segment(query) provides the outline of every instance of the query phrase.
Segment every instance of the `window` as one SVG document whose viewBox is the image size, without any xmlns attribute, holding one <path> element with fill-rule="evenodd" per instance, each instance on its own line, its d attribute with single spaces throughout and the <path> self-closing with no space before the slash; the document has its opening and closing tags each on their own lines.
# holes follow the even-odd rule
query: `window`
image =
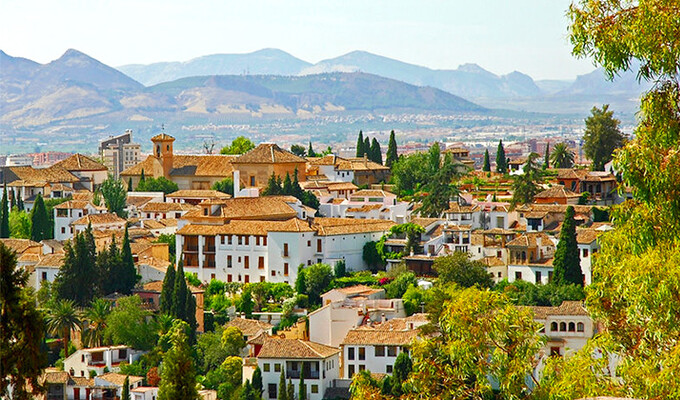
<svg viewBox="0 0 680 400">
<path fill-rule="evenodd" d="M 244 267 L 245 269 L 249 269 L 249 256 L 244 256 Z"/>
<path fill-rule="evenodd" d="M 283 270 L 284 276 L 288 276 L 289 274 L 289 265 L 288 263 L 284 263 L 283 268 Z"/>
<path fill-rule="evenodd" d="M 307 243 L 307 247 L 311 247 L 311 240 L 308 240 Z"/>
<path fill-rule="evenodd" d="M 567 329 L 567 327 L 565 322 L 561 322 L 559 325 L 559 331 L 566 331 Z"/>
<path fill-rule="evenodd" d="M 263 238 L 263 246 L 267 246 L 267 238 L 265 235 Z"/>
<path fill-rule="evenodd" d="M 588 249 L 583 249 L 583 257 L 586 258 L 588 257 L 589 253 Z"/>
<path fill-rule="evenodd" d="M 275 363 L 274 366 L 274 372 L 281 372 L 281 364 L 279 363 Z"/>
<path fill-rule="evenodd" d="M 550 350 L 550 355 L 553 356 L 560 356 L 560 348 L 558 347 L 551 347 Z"/>
<path fill-rule="evenodd" d="M 365 352 L 365 348 L 363 347 L 359 347 L 358 350 L 358 359 L 360 360 L 364 360 L 366 359 Z"/>
<path fill-rule="evenodd" d="M 256 236 L 256 245 L 259 246 L 260 244 L 260 237 L 258 236 Z"/>
<path fill-rule="evenodd" d="M 61 229 L 61 233 L 64 234 L 65 234 L 65 227 L 62 227 Z"/>
<path fill-rule="evenodd" d="M 387 365 L 386 368 L 386 373 L 391 374 L 393 371 L 393 366 L 391 365 Z"/>
<path fill-rule="evenodd" d="M 268 398 L 273 399 L 277 398 L 277 384 L 269 383 L 268 386 Z"/>
<path fill-rule="evenodd" d="M 553 272 L 554 271 L 548 271 L 548 282 L 552 282 Z"/>
<path fill-rule="evenodd" d="M 276 273 L 273 269 L 271 272 L 271 276 L 274 277 L 275 277 Z"/>
<path fill-rule="evenodd" d="M 230 245 L 232 245 L 232 235 L 228 235 L 227 238 L 228 239 L 227 243 Z"/>
<path fill-rule="evenodd" d="M 314 394 L 318 393 L 319 389 L 319 388 L 317 384 L 312 384 L 311 387 L 311 393 L 315 393 Z"/>
<path fill-rule="evenodd" d="M 584 323 L 580 322 L 578 322 L 577 325 L 577 331 L 580 332 L 584 332 Z"/>
<path fill-rule="evenodd" d="M 515 280 L 522 280 L 522 272 L 520 271 L 515 271 Z"/>
<path fill-rule="evenodd" d="M 288 243 L 284 243 L 283 254 L 284 257 L 288 257 L 289 253 L 288 252 Z"/>
<path fill-rule="evenodd" d="M 249 245 L 249 236 L 245 236 L 245 245 Z"/>
<path fill-rule="evenodd" d="M 232 268 L 232 257 L 233 256 L 229 255 L 227 257 L 227 266 L 228 268 Z"/>
<path fill-rule="evenodd" d="M 365 365 L 359 365 L 359 371 L 363 371 L 367 368 L 366 367 Z"/>
<path fill-rule="evenodd" d="M 270 364 L 268 363 L 264 363 L 263 366 L 263 371 L 266 372 L 270 372 Z"/>
<path fill-rule="evenodd" d="M 232 282 L 232 274 L 228 274 L 227 277 L 227 282 Z"/>
<path fill-rule="evenodd" d="M 352 378 L 355 373 L 355 366 L 353 365 L 349 365 L 348 368 L 348 374 L 347 378 L 350 379 Z"/>
<path fill-rule="evenodd" d="M 552 322 L 550 326 L 550 330 L 553 332 L 558 331 L 558 326 L 557 322 Z"/>
<path fill-rule="evenodd" d="M 347 355 L 348 360 L 354 360 L 355 358 L 355 352 L 353 347 L 349 347 L 348 350 L 348 357 Z"/>
<path fill-rule="evenodd" d="M 45 280 L 47 280 L 47 272 L 42 272 L 42 278 L 43 282 Z"/>
<path fill-rule="evenodd" d="M 574 322 L 570 322 L 568 325 L 568 331 L 571 332 L 575 332 L 575 324 Z"/>
<path fill-rule="evenodd" d="M 242 245 L 243 243 L 243 237 L 239 235 L 238 238 L 238 245 Z"/>
<path fill-rule="evenodd" d="M 216 276 L 213 272 L 211 275 L 211 280 L 215 280 L 216 278 Z"/>
<path fill-rule="evenodd" d="M 245 275 L 244 277 L 244 281 L 245 283 L 249 283 L 250 279 L 249 280 L 249 275 Z"/>
<path fill-rule="evenodd" d="M 540 271 L 536 271 L 535 279 L 535 283 L 537 284 L 541 283 L 542 277 L 542 272 Z"/>
<path fill-rule="evenodd" d="M 384 357 L 385 355 L 385 347 L 383 346 L 375 346 L 375 356 L 378 357 Z"/>
<path fill-rule="evenodd" d="M 265 276 L 260 276 L 260 282 L 264 282 L 265 280 Z"/>
<path fill-rule="evenodd" d="M 321 253 L 322 251 L 322 241 L 321 239 L 317 239 L 317 253 Z"/>
<path fill-rule="evenodd" d="M 259 256 L 258 259 L 258 269 L 264 269 L 264 258 L 263 256 Z"/>
<path fill-rule="evenodd" d="M 397 347 L 395 346 L 388 346 L 387 348 L 388 352 L 387 353 L 389 357 L 396 357 L 397 355 Z"/>
</svg>

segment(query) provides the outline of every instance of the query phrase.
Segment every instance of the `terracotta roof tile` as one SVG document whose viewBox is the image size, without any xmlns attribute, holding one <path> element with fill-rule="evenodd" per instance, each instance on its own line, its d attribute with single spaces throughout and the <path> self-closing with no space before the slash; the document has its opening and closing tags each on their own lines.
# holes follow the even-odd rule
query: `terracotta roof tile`
<svg viewBox="0 0 680 400">
<path fill-rule="evenodd" d="M 551 245 L 553 244 L 548 235 L 542 232 L 529 232 L 531 233 L 526 233 L 514 239 L 506 244 L 507 247 L 537 247 L 538 243 L 537 239 L 540 238 L 542 245 Z"/>
<path fill-rule="evenodd" d="M 218 214 L 211 215 L 206 217 L 221 218 L 225 220 L 232 219 L 289 219 L 297 216 L 296 212 L 287 202 L 285 196 L 262 196 L 264 197 L 226 199 L 211 203 L 203 202 L 200 204 L 219 204 L 220 206 Z M 205 218 L 202 208 L 199 207 L 186 213 L 182 218 L 188 220 L 197 219 L 201 220 Z"/>
<path fill-rule="evenodd" d="M 346 210 L 346 212 L 354 213 L 355 212 L 368 212 L 381 209 L 384 206 L 381 204 L 366 204 L 359 207 L 351 207 Z"/>
<path fill-rule="evenodd" d="M 61 167 L 69 171 L 106 171 L 109 169 L 102 164 L 92 159 L 81 154 L 77 153 L 63 160 L 58 162 L 53 165 Z"/>
<path fill-rule="evenodd" d="M 330 357 L 340 352 L 339 349 L 314 342 L 297 339 L 285 339 L 270 337 L 266 337 L 257 358 L 303 359 L 317 359 Z"/>
<path fill-rule="evenodd" d="M 567 189 L 561 185 L 554 185 L 554 186 L 535 195 L 535 198 L 573 198 L 580 197 L 580 195 L 572 191 Z"/>
<path fill-rule="evenodd" d="M 123 225 L 128 222 L 124 219 L 119 217 L 115 214 L 111 213 L 102 213 L 100 214 L 90 214 L 82 217 L 77 220 L 72 222 L 70 225 L 86 225 L 90 224 L 94 225 L 103 224 L 118 224 Z"/>
<path fill-rule="evenodd" d="M 348 158 L 348 159 L 340 161 L 336 166 L 337 171 L 338 170 L 367 171 L 376 170 L 389 170 L 389 167 L 370 161 L 365 158 Z"/>
<path fill-rule="evenodd" d="M 233 167 L 231 163 L 235 156 L 231 155 L 173 155 L 173 165 L 169 175 L 174 176 L 198 176 L 227 177 L 231 176 L 233 172 Z M 121 172 L 121 176 L 140 176 L 143 169 L 146 176 L 151 177 L 155 166 L 161 167 L 159 159 L 154 156 L 148 156 L 145 160 Z"/>
<path fill-rule="evenodd" d="M 417 330 L 398 330 L 376 329 L 353 329 L 348 332 L 341 345 L 382 345 L 409 346 L 418 335 L 419 331 Z"/>
<path fill-rule="evenodd" d="M 389 220 L 369 219 L 334 218 L 324 218 L 318 217 L 315 218 L 312 226 L 315 228 L 320 236 L 367 233 L 372 232 L 387 232 L 395 223 Z"/>
<path fill-rule="evenodd" d="M 271 143 L 261 143 L 254 149 L 238 157 L 232 161 L 235 164 L 260 164 L 283 163 L 305 163 L 306 165 L 307 160 L 279 147 L 278 145 Z"/>
<path fill-rule="evenodd" d="M 62 254 L 49 254 L 43 256 L 40 260 L 35 266 L 36 268 L 41 267 L 48 268 L 52 267 L 53 268 L 59 268 L 63 265 L 63 261 L 66 255 Z"/>
<path fill-rule="evenodd" d="M 595 241 L 599 235 L 603 232 L 595 229 L 580 228 L 576 230 L 577 236 L 577 242 L 580 244 L 589 244 Z"/>
<path fill-rule="evenodd" d="M 191 236 L 202 235 L 210 236 L 219 235 L 246 235 L 265 236 L 270 232 L 314 232 L 307 222 L 296 218 L 291 219 L 282 221 L 244 220 L 230 220 L 221 225 L 213 225 L 189 224 L 184 226 L 176 232 L 179 235 Z"/>
<path fill-rule="evenodd" d="M 193 205 L 185 203 L 177 203 L 155 202 L 148 202 L 141 209 L 142 212 L 155 213 L 180 212 L 183 211 L 188 211 L 195 207 Z"/>
<path fill-rule="evenodd" d="M 351 197 L 392 197 L 396 196 L 396 195 L 390 192 L 382 190 L 363 189 L 356 192 L 351 195 Z"/>
<path fill-rule="evenodd" d="M 216 190 L 179 190 L 165 196 L 168 198 L 197 198 L 201 199 L 218 198 L 230 198 L 230 195 Z"/>
<path fill-rule="evenodd" d="M 250 319 L 240 318 L 235 318 L 225 324 L 225 327 L 236 327 L 242 332 L 244 336 L 249 337 L 259 334 L 262 331 L 268 331 L 274 326 L 270 324 L 262 321 Z"/>
<path fill-rule="evenodd" d="M 132 385 L 136 384 L 137 382 L 141 382 L 144 378 L 139 376 L 127 375 L 111 372 L 112 373 L 107 373 L 97 376 L 99 378 L 107 381 L 112 383 L 117 386 L 123 386 L 126 377 L 129 377 L 129 384 Z"/>
<path fill-rule="evenodd" d="M 2 243 L 7 247 L 15 251 L 19 255 L 24 252 L 30 248 L 34 247 L 38 247 L 42 248 L 42 245 L 40 243 L 33 241 L 29 239 L 12 239 L 4 238 L 0 239 L 0 243 Z"/>
</svg>

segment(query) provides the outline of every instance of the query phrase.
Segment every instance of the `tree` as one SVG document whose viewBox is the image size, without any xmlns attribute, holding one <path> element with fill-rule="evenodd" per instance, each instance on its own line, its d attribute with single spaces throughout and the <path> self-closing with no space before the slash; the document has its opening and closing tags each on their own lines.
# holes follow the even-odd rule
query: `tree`
<svg viewBox="0 0 680 400">
<path fill-rule="evenodd" d="M 170 264 L 174 264 L 176 260 L 176 238 L 175 234 L 160 234 L 153 243 L 164 243 L 168 245 L 169 258 Z"/>
<path fill-rule="evenodd" d="M 9 193 L 9 210 L 12 210 L 16 205 L 16 195 L 14 189 L 11 189 Z"/>
<path fill-rule="evenodd" d="M 111 311 L 111 302 L 103 299 L 96 299 L 91 304 L 90 308 L 86 309 L 84 315 L 84 319 L 86 322 L 82 337 L 84 345 L 88 347 L 99 347 L 104 345 L 104 335 L 107 325 L 106 321 Z"/>
<path fill-rule="evenodd" d="M 491 170 L 489 154 L 488 149 L 486 149 L 485 152 L 484 157 L 483 166 L 482 170 L 486 172 L 490 172 Z"/>
<path fill-rule="evenodd" d="M 317 157 L 317 153 L 314 152 L 311 141 L 310 140 L 307 152 L 307 156 L 310 157 Z"/>
<path fill-rule="evenodd" d="M 220 153 L 230 155 L 237 155 L 244 154 L 251 150 L 255 148 L 255 144 L 249 139 L 243 136 L 239 136 L 232 141 L 231 144 L 221 149 Z"/>
<path fill-rule="evenodd" d="M 249 285 L 246 285 L 242 292 L 240 304 L 240 311 L 244 313 L 247 318 L 251 318 L 253 310 L 254 305 L 253 300 L 251 289 Z"/>
<path fill-rule="evenodd" d="M 118 282 L 117 289 L 119 293 L 126 294 L 130 294 L 138 279 L 137 271 L 135 266 L 130 244 L 128 228 L 126 224 L 121 250 L 122 264 L 120 265 L 120 269 L 115 275 Z"/>
<path fill-rule="evenodd" d="M 286 384 L 285 377 L 284 369 L 282 369 L 280 375 L 277 400 L 288 400 L 286 388 Z"/>
<path fill-rule="evenodd" d="M 321 294 L 327 290 L 333 279 L 333 274 L 332 269 L 328 264 L 318 263 L 312 265 L 305 269 L 306 293 L 309 297 L 310 302 L 313 304 L 320 304 L 321 300 Z"/>
<path fill-rule="evenodd" d="M 18 196 L 17 202 L 17 206 L 19 210 L 23 211 L 25 210 L 24 201 L 23 203 L 23 198 L 20 196 Z"/>
<path fill-rule="evenodd" d="M 452 254 L 436 258 L 433 265 L 433 269 L 437 272 L 439 279 L 439 283 L 444 284 L 455 283 L 460 286 L 466 288 L 476 286 L 480 288 L 491 288 L 493 285 L 493 280 L 482 262 L 470 260 L 470 255 L 466 252 L 456 252 Z"/>
<path fill-rule="evenodd" d="M 295 283 L 295 290 L 297 294 L 301 294 L 305 293 L 306 289 L 306 281 L 305 274 L 306 276 L 306 271 L 304 267 L 304 264 L 300 264 L 298 267 L 296 280 Z"/>
<path fill-rule="evenodd" d="M 377 271 L 378 265 L 382 264 L 383 260 L 381 256 L 376 247 L 377 243 L 374 241 L 369 241 L 364 244 L 362 254 L 362 259 L 369 267 L 370 271 Z"/>
<path fill-rule="evenodd" d="M 289 379 L 288 384 L 286 390 L 287 392 L 287 396 L 288 400 L 295 400 L 295 395 L 294 386 L 291 379 Z"/>
<path fill-rule="evenodd" d="M 51 227 L 49 221 L 49 219 L 42 196 L 38 194 L 35 200 L 33 209 L 31 212 L 31 239 L 38 242 L 51 237 Z"/>
<path fill-rule="evenodd" d="M 9 210 L 7 193 L 6 184 L 3 188 L 3 194 L 2 199 L 0 205 L 0 238 L 9 238 L 10 234 L 9 219 Z"/>
<path fill-rule="evenodd" d="M 392 394 L 396 396 L 400 396 L 402 392 L 402 385 L 407 379 L 412 370 L 412 362 L 410 357 L 407 352 L 401 352 L 397 357 L 394 364 L 393 375 L 393 379 L 391 383 Z"/>
<path fill-rule="evenodd" d="M 127 186 L 127 190 L 128 192 L 132 192 L 133 191 L 132 178 L 133 177 L 129 177 Z"/>
<path fill-rule="evenodd" d="M 227 354 L 230 356 L 239 356 L 242 350 L 246 345 L 243 334 L 239 328 L 233 326 L 229 326 L 224 329 L 221 340 L 222 346 Z"/>
<path fill-rule="evenodd" d="M 391 129 L 386 156 L 385 165 L 390 168 L 391 168 L 394 163 L 398 160 L 398 153 L 396 140 L 395 135 L 395 131 Z"/>
<path fill-rule="evenodd" d="M 29 399 L 31 395 L 38 397 L 41 391 L 40 378 L 47 359 L 41 347 L 44 340 L 45 326 L 43 315 L 36 309 L 36 301 L 32 291 L 28 286 L 29 274 L 24 268 L 17 268 L 16 255 L 11 249 L 0 242 L 0 295 L 2 299 L 0 303 L 0 344 L 0 397 L 4 398 L 8 396 L 7 389 L 10 384 L 13 388 L 13 397 L 19 399 Z"/>
<path fill-rule="evenodd" d="M 277 180 L 277 176 L 273 171 L 272 174 L 268 180 L 267 186 L 265 188 L 262 193 L 264 195 L 279 195 L 281 194 L 283 190 L 280 184 Z"/>
<path fill-rule="evenodd" d="M 191 329 L 189 333 L 189 341 L 192 345 L 196 343 L 196 331 L 198 327 L 196 316 L 196 306 L 197 308 L 196 300 L 190 289 L 186 291 L 186 303 L 185 320 Z"/>
<path fill-rule="evenodd" d="M 300 157 L 304 157 L 306 154 L 306 150 L 304 146 L 296 144 L 295 144 L 291 146 L 290 151 L 294 154 Z"/>
<path fill-rule="evenodd" d="M 418 191 L 424 186 L 429 183 L 435 173 L 429 169 L 428 157 L 428 153 L 413 153 L 415 154 L 404 155 L 400 156 L 396 163 L 393 164 L 391 180 L 395 184 L 396 192 L 402 196 L 407 195 L 411 195 Z"/>
<path fill-rule="evenodd" d="M 70 335 L 71 331 L 77 331 L 81 329 L 82 324 L 82 320 L 79 312 L 76 308 L 75 303 L 71 300 L 62 300 L 55 303 L 49 310 L 46 322 L 47 331 L 52 334 L 61 335 L 63 341 L 65 358 L 68 358 L 68 347 L 70 339 Z"/>
<path fill-rule="evenodd" d="M 169 314 L 172 312 L 174 295 L 175 277 L 175 269 L 172 264 L 168 266 L 163 282 L 162 289 L 160 297 L 160 311 L 163 313 Z"/>
<path fill-rule="evenodd" d="M 150 350 L 157 343 L 157 337 L 153 321 L 150 321 L 151 314 L 148 310 L 144 309 L 141 299 L 138 295 L 119 298 L 116 303 L 116 307 L 110 312 L 106 320 L 106 326 L 104 330 L 104 340 L 116 344 L 124 344 L 136 349 L 145 350 Z"/>
<path fill-rule="evenodd" d="M 545 170 L 545 169 L 549 168 L 550 164 L 550 147 L 549 143 L 547 143 L 544 157 L 543 169 Z"/>
<path fill-rule="evenodd" d="M 258 365 L 255 369 L 252 376 L 252 387 L 255 392 L 261 397 L 261 396 L 263 392 L 264 388 L 263 388 L 262 373 Z"/>
<path fill-rule="evenodd" d="M 286 173 L 286 176 L 282 187 L 282 191 L 284 195 L 292 195 L 293 191 L 293 187 L 291 178 L 289 173 Z"/>
<path fill-rule="evenodd" d="M 363 132 L 360 130 L 357 141 L 356 150 L 356 157 L 359 157 L 357 158 L 363 157 L 366 152 L 366 150 L 364 147 L 364 143 Z"/>
<path fill-rule="evenodd" d="M 304 369 L 300 369 L 300 377 L 298 391 L 298 400 L 306 400 L 307 398 L 307 392 L 306 385 L 304 379 Z"/>
<path fill-rule="evenodd" d="M 127 216 L 127 212 L 123 209 L 126 207 L 127 191 L 122 180 L 115 178 L 113 175 L 109 174 L 108 178 L 102 182 L 100 190 L 105 202 L 108 211 L 116 214 L 123 219 Z"/>
<path fill-rule="evenodd" d="M 522 174 L 515 176 L 512 184 L 513 194 L 511 201 L 513 207 L 518 204 L 527 204 L 533 202 L 534 196 L 539 193 L 542 189 L 539 184 L 542 180 L 542 171 L 538 168 L 536 160 L 540 156 L 536 153 L 531 153 L 528 157 Z"/>
<path fill-rule="evenodd" d="M 361 157 L 365 157 L 370 159 L 371 142 L 367 134 L 364 138 L 363 151 L 363 153 Z"/>
<path fill-rule="evenodd" d="M 234 185 L 233 178 L 229 177 L 226 178 L 216 182 L 212 185 L 211 189 L 214 190 L 234 196 Z"/>
<path fill-rule="evenodd" d="M 372 161 L 382 165 L 382 153 L 379 142 L 376 140 L 375 136 L 372 140 L 370 151 L 370 155 L 369 159 Z"/>
<path fill-rule="evenodd" d="M 10 233 L 10 238 L 27 239 L 31 239 L 31 234 L 32 226 L 30 217 L 25 211 L 17 209 L 16 206 L 10 211 L 9 219 Z M 49 221 L 46 221 L 48 226 L 49 226 Z"/>
<path fill-rule="evenodd" d="M 129 381 L 129 376 L 126 376 L 124 381 L 123 384 L 121 396 L 121 400 L 128 400 L 130 399 L 129 386 L 130 386 Z"/>
<path fill-rule="evenodd" d="M 140 180 L 138 185 L 136 191 L 149 192 L 162 192 L 166 194 L 172 193 L 178 191 L 178 185 L 174 182 L 171 181 L 166 178 L 162 176 L 158 178 L 149 178 L 144 180 Z"/>
<path fill-rule="evenodd" d="M 451 155 L 447 154 L 442 165 L 434 170 L 436 171 L 429 182 L 426 187 L 427 193 L 422 200 L 421 206 L 418 210 L 418 213 L 423 216 L 438 218 L 448 209 L 451 199 L 459 193 L 457 186 L 451 183 L 454 178 L 460 176 L 460 169 L 468 168 L 462 164 L 453 162 Z M 432 163 L 431 168 L 436 165 Z"/>
<path fill-rule="evenodd" d="M 554 168 L 571 168 L 574 163 L 574 154 L 572 150 L 567 147 L 566 143 L 559 143 L 554 146 L 552 153 L 550 155 L 550 160 Z"/>
<path fill-rule="evenodd" d="M 191 350 L 186 333 L 189 328 L 185 322 L 181 321 L 176 321 L 173 327 L 171 340 L 172 346 L 168 352 L 164 355 L 161 374 L 161 381 L 158 394 L 158 400 L 173 400 L 178 399 L 195 400 L 200 399 L 196 387 L 196 374 Z"/>
<path fill-rule="evenodd" d="M 557 245 L 553 261 L 553 265 L 554 271 L 553 278 L 556 284 L 574 284 L 583 285 L 583 278 L 580 263 L 579 251 L 576 236 L 576 227 L 574 219 L 574 206 L 568 206 L 565 215 L 560 234 L 560 239 Z"/>
<path fill-rule="evenodd" d="M 346 264 L 344 260 L 339 260 L 335 263 L 334 270 L 334 274 L 335 278 L 340 278 L 346 276 L 347 272 L 346 271 Z"/>
<path fill-rule="evenodd" d="M 98 290 L 97 284 L 93 285 L 93 278 L 97 277 L 96 256 L 96 250 L 94 240 L 89 227 L 85 232 L 75 234 L 73 239 L 64 245 L 64 251 L 65 253 L 64 262 L 57 275 L 54 284 L 54 288 L 59 298 L 63 299 L 72 300 L 79 306 L 85 306 L 89 304 L 94 297 Z"/>
<path fill-rule="evenodd" d="M 585 119 L 585 129 L 583 138 L 584 142 L 583 148 L 586 156 L 592 160 L 592 169 L 598 171 L 603 171 L 605 164 L 612 160 L 614 151 L 624 145 L 625 137 L 619 128 L 620 120 L 613 118 L 613 111 L 609 111 L 609 105 L 605 104 L 602 108 L 594 107 L 591 110 L 591 116 Z"/>
<path fill-rule="evenodd" d="M 182 320 L 186 320 L 186 298 L 188 290 L 184 273 L 182 260 L 180 260 L 176 273 L 174 286 L 171 313 L 174 317 Z"/>
<path fill-rule="evenodd" d="M 508 172 L 508 167 L 507 160 L 502 140 L 499 140 L 496 156 L 496 171 L 504 174 Z"/>
</svg>

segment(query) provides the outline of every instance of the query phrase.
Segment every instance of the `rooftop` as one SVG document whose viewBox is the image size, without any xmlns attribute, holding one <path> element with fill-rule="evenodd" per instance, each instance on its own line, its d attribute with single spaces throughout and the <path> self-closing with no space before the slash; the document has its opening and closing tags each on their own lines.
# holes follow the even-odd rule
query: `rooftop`
<svg viewBox="0 0 680 400">
<path fill-rule="evenodd" d="M 265 337 L 262 346 L 257 358 L 301 359 L 323 359 L 335 355 L 341 351 L 336 348 L 313 342 L 299 339 L 284 339 L 272 337 Z"/>
<path fill-rule="evenodd" d="M 107 167 L 100 163 L 92 159 L 81 154 L 77 153 L 63 160 L 58 162 L 53 165 L 61 167 L 69 171 L 108 171 Z"/>
<path fill-rule="evenodd" d="M 233 160 L 233 164 L 260 164 L 283 163 L 301 163 L 306 164 L 307 160 L 279 147 L 278 145 L 271 143 L 260 143 L 257 147 Z M 300 173 L 304 173 L 304 171 L 300 171 Z"/>
</svg>

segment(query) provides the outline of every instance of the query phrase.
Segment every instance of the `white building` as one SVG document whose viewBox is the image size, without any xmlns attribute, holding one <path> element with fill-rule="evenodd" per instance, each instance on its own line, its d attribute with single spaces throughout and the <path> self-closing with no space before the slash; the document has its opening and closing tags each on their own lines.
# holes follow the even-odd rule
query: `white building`
<svg viewBox="0 0 680 400">
<path fill-rule="evenodd" d="M 113 372 L 100 375 L 94 377 L 94 384 L 95 388 L 109 388 L 103 391 L 103 397 L 94 397 L 96 398 L 111 399 L 116 398 L 120 399 L 126 377 L 129 379 L 129 385 L 128 390 L 131 392 L 142 385 L 143 378 L 138 376 L 130 376 L 124 375 Z"/>
<path fill-rule="evenodd" d="M 525 280 L 534 283 L 539 283 L 546 284 L 551 280 L 553 271 L 552 258 L 556 248 L 554 240 L 543 232 L 535 232 L 531 233 L 526 233 L 507 243 L 509 255 L 508 268 L 508 281 L 512 282 L 516 280 Z"/>
<path fill-rule="evenodd" d="M 340 199 L 331 197 L 323 199 L 319 207 L 319 212 L 322 216 L 329 217 L 364 219 L 380 219 L 389 220 L 399 223 L 404 223 L 410 221 L 412 209 L 412 204 L 407 202 L 399 202 L 395 194 L 382 190 L 360 190 L 351 194 L 348 199 L 339 201 Z"/>
<path fill-rule="evenodd" d="M 584 284 L 589 286 L 592 282 L 592 257 L 600 248 L 597 238 L 602 232 L 594 229 L 577 229 L 577 241 L 581 267 L 584 279 Z"/>
<path fill-rule="evenodd" d="M 90 225 L 93 231 L 107 231 L 109 230 L 120 231 L 124 230 L 128 220 L 119 217 L 113 213 L 100 213 L 96 214 L 92 214 L 86 215 L 74 221 L 70 224 L 72 228 L 73 233 L 71 237 L 77 233 L 83 233 Z"/>
<path fill-rule="evenodd" d="M 283 339 L 271 337 L 265 337 L 262 346 L 256 355 L 258 366 L 261 370 L 264 390 L 263 399 L 276 399 L 278 395 L 280 376 L 283 371 L 286 378 L 292 381 L 296 394 L 300 392 L 299 382 L 300 375 L 304 374 L 305 391 L 309 400 L 322 400 L 325 390 L 332 387 L 333 380 L 339 378 L 340 368 L 340 349 L 313 342 L 296 339 Z"/>
<path fill-rule="evenodd" d="M 564 356 L 577 351 L 586 345 L 587 341 L 595 335 L 596 329 L 594 322 L 580 301 L 564 301 L 559 307 L 546 307 L 536 306 L 530 307 L 533 311 L 535 316 L 534 319 L 544 325 L 543 332 L 548 339 L 543 350 L 546 355 L 555 355 Z"/>
<path fill-rule="evenodd" d="M 130 391 L 130 400 L 156 400 L 158 397 L 158 387 L 140 386 L 135 388 Z"/>
<path fill-rule="evenodd" d="M 64 257 L 64 253 L 59 254 L 51 254 L 43 255 L 38 263 L 34 266 L 29 278 L 29 283 L 36 291 L 39 290 L 44 281 L 51 283 L 55 281 L 57 275 L 63 263 Z"/>
<path fill-rule="evenodd" d="M 95 371 L 97 375 L 101 375 L 105 373 L 104 369 L 111 372 L 118 372 L 120 369 L 120 363 L 124 361 L 131 364 L 139 358 L 145 352 L 140 350 L 135 350 L 123 344 L 118 346 L 113 346 L 82 349 L 78 350 L 74 353 L 64 360 L 64 370 L 73 376 L 90 377 L 90 371 Z"/>
<path fill-rule="evenodd" d="M 97 206 L 88 201 L 74 200 L 70 200 L 54 207 L 54 221 L 55 223 L 54 238 L 60 241 L 67 240 L 73 237 L 72 223 L 77 220 L 85 216 L 95 214 L 106 213 L 107 211 L 106 207 L 102 206 Z"/>
</svg>

